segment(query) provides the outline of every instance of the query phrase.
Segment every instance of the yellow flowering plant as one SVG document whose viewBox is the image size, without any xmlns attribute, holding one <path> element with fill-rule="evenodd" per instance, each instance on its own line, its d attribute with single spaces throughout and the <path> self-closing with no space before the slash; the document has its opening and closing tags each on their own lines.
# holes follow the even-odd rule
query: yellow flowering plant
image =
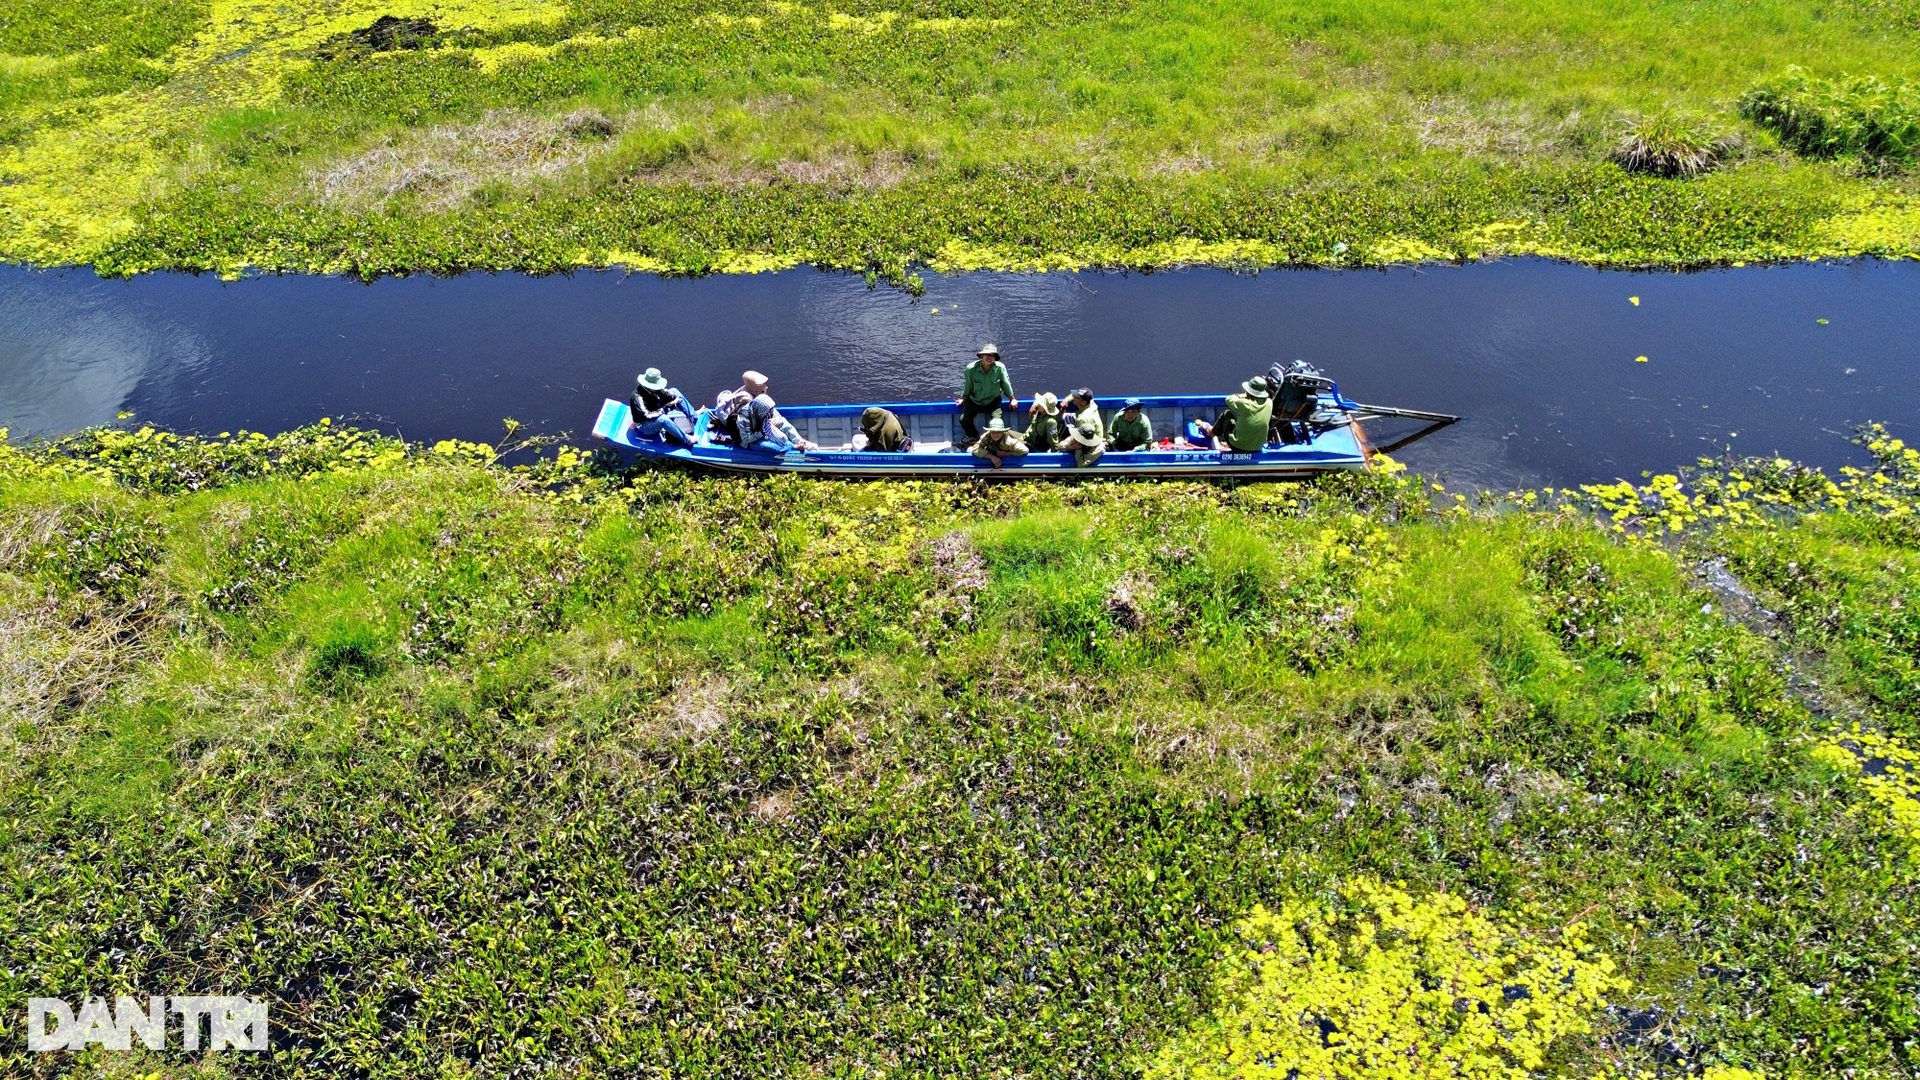
<svg viewBox="0 0 1920 1080">
<path fill-rule="evenodd" d="M 1853 775 L 1871 798 L 1887 815 L 1894 831 L 1910 841 L 1916 854 L 1920 854 L 1920 752 L 1910 748 L 1894 737 L 1864 730 L 1858 723 L 1850 731 L 1822 743 L 1814 750 L 1814 756 L 1844 773 Z"/>
<path fill-rule="evenodd" d="M 1274 910 L 1258 906 L 1238 927 L 1240 943 L 1220 965 L 1215 979 L 1220 1010 L 1165 1046 L 1144 1065 L 1148 1078 L 1207 1080 L 1248 1077 L 1520 1079 L 1541 1068 L 1556 1040 L 1590 1031 L 1591 1017 L 1607 998 L 1629 988 L 1610 960 L 1592 953 L 1579 922 L 1545 934 L 1529 933 L 1444 891 L 1417 897 L 1399 886 L 1360 878 L 1346 883 L 1338 906 L 1291 900 Z"/>
</svg>

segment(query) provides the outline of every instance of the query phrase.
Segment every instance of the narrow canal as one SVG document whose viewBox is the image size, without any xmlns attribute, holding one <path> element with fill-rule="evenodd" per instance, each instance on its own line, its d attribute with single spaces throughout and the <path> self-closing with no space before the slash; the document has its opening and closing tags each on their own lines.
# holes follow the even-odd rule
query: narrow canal
<svg viewBox="0 0 1920 1080">
<path fill-rule="evenodd" d="M 56 434 L 132 411 L 139 419 L 190 431 L 279 430 L 330 414 L 381 426 L 412 439 L 496 439 L 507 416 L 535 431 L 585 434 L 604 396 L 624 397 L 638 369 L 657 365 L 698 401 L 735 382 L 743 367 L 767 371 L 784 403 L 946 397 L 957 388 L 961 368 L 982 340 L 1000 344 L 1021 395 L 1088 384 L 1101 394 L 1224 391 L 1278 359 L 1316 363 L 1358 400 L 1464 414 L 1470 419 L 1404 452 L 1408 465 L 1461 484 L 1502 487 L 1632 478 L 1720 452 L 1775 453 L 1831 468 L 1862 458 L 1846 439 L 1856 424 L 1877 419 L 1909 439 L 1920 435 L 1920 262 L 1808 264 L 1684 274 L 1607 272 L 1531 259 L 1483 264 L 1367 271 L 1279 271 L 927 276 L 924 298 L 817 270 L 691 280 L 602 272 L 543 278 L 497 275 L 357 281 L 271 275 L 234 282 L 175 274 L 105 282 L 86 270 L 38 271 L 0 266 L 0 425 L 21 434 Z"/>
</svg>

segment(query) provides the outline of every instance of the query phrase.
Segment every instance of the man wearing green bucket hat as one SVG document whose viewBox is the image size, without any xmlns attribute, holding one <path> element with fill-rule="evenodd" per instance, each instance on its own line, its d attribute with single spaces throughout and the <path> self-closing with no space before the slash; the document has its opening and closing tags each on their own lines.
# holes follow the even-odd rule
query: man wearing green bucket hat
<svg viewBox="0 0 1920 1080">
<path fill-rule="evenodd" d="M 1106 434 L 1099 409 L 1090 388 L 1082 387 L 1072 393 L 1062 411 L 1064 437 L 1059 448 L 1073 453 L 1076 467 L 1087 468 L 1097 463 L 1103 455 L 1107 445 Z"/>
<path fill-rule="evenodd" d="M 690 402 L 678 389 L 672 388 L 659 369 L 650 367 L 637 377 L 635 390 L 628 403 L 635 432 L 643 438 L 684 446 L 691 446 L 695 414 Z"/>
<path fill-rule="evenodd" d="M 1227 396 L 1223 411 L 1212 425 L 1201 424 L 1202 431 L 1210 436 L 1214 449 L 1246 453 L 1256 452 L 1266 444 L 1273 405 L 1264 378 L 1255 378 L 1242 383 L 1242 393 Z"/>
<path fill-rule="evenodd" d="M 1000 361 L 999 351 L 996 345 L 989 343 L 981 346 L 977 354 L 977 362 L 967 366 L 964 372 L 962 393 L 957 402 L 960 410 L 960 426 L 964 440 L 970 444 L 979 437 L 977 422 L 981 417 L 1001 418 L 1003 407 L 1016 407 L 1017 403 L 1006 367 Z"/>
<path fill-rule="evenodd" d="M 1018 433 L 1008 428 L 1003 419 L 997 415 L 989 420 L 985 431 L 972 447 L 972 455 L 986 461 L 996 470 L 1002 467 L 1004 458 L 1027 455 L 1029 449 Z"/>
</svg>

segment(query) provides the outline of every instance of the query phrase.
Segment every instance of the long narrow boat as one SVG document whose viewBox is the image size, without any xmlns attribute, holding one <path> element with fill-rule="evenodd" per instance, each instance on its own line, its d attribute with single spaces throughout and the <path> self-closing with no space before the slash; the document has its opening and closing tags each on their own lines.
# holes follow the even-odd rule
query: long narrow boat
<svg viewBox="0 0 1920 1080">
<path fill-rule="evenodd" d="M 1446 414 L 1366 406 L 1345 399 L 1335 385 L 1317 396 L 1315 413 L 1305 424 L 1306 441 L 1290 445 L 1272 444 L 1252 453 L 1223 452 L 1189 444 L 1182 438 L 1163 448 L 1125 452 L 1109 451 L 1091 468 L 1076 468 L 1071 453 L 1043 451 L 1006 459 L 999 470 L 969 453 L 956 442 L 958 411 L 953 401 L 879 403 L 898 417 L 910 441 L 909 451 L 893 453 L 852 449 L 866 404 L 781 406 L 780 411 L 816 449 L 775 453 L 714 443 L 707 437 L 708 409 L 697 413 L 693 447 L 682 447 L 635 436 L 628 404 L 607 398 L 593 429 L 596 436 L 648 458 L 675 461 L 731 471 L 855 477 L 927 477 L 976 474 L 998 478 L 1063 478 L 1094 475 L 1284 479 L 1368 468 L 1374 454 L 1391 451 L 1460 419 Z M 1156 433 L 1187 433 L 1190 420 L 1212 421 L 1222 408 L 1223 394 L 1140 397 Z M 1370 444 L 1361 421 L 1381 417 L 1398 417 L 1425 422 L 1423 429 L 1377 449 Z M 1096 398 L 1103 413 L 1111 415 L 1124 406 L 1123 398 Z"/>
</svg>

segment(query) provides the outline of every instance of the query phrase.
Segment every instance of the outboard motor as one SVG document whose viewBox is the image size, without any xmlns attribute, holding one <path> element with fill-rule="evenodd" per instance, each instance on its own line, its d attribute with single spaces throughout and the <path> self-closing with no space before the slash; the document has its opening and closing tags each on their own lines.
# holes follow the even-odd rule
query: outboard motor
<svg viewBox="0 0 1920 1080">
<path fill-rule="evenodd" d="M 1277 364 L 1270 368 L 1267 379 L 1274 404 L 1270 429 L 1270 440 L 1286 444 L 1296 444 L 1310 441 L 1311 436 L 1304 423 L 1317 409 L 1317 395 L 1331 390 L 1335 384 L 1317 369 L 1303 361 L 1297 360 L 1284 370 Z"/>
</svg>

